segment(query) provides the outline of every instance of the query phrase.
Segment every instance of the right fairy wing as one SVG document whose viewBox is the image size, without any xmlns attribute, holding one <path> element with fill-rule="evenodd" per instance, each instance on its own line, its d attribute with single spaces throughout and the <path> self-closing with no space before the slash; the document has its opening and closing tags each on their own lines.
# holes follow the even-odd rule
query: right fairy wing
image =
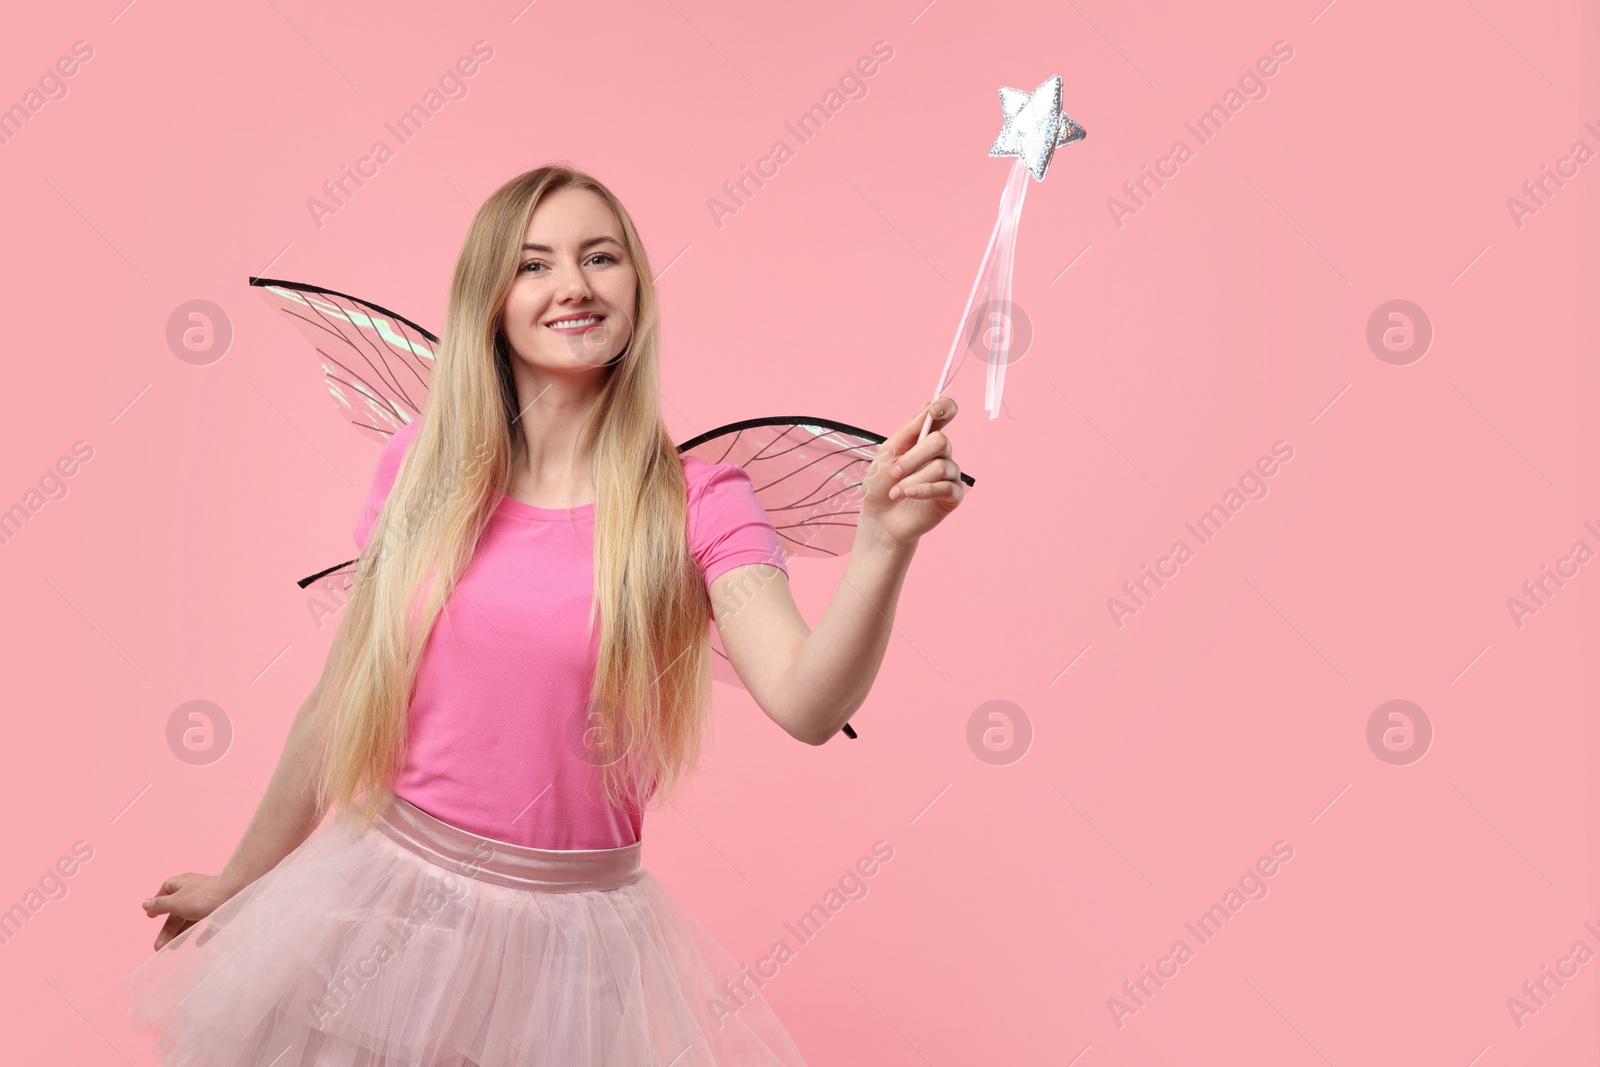
<svg viewBox="0 0 1600 1067">
<path fill-rule="evenodd" d="M 420 417 L 437 358 L 438 336 L 409 320 L 369 301 L 308 284 L 253 277 L 249 283 L 308 340 L 321 359 L 326 386 L 355 429 L 382 445 L 396 430 Z"/>
<path fill-rule="evenodd" d="M 397 313 L 360 298 L 304 283 L 251 276 L 249 283 L 307 339 L 320 358 L 325 383 L 334 401 L 356 431 L 380 444 L 421 415 L 437 358 L 438 336 Z M 330 577 L 347 580 L 354 575 L 356 560 L 350 560 L 297 581 L 301 589 Z"/>
</svg>

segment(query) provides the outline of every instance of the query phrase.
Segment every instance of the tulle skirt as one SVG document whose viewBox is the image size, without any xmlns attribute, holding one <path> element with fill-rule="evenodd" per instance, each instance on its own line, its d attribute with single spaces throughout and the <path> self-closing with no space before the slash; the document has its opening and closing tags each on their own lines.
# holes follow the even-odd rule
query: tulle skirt
<svg viewBox="0 0 1600 1067">
<path fill-rule="evenodd" d="M 708 931 L 641 865 L 641 843 L 605 850 L 548 851 L 478 837 L 391 795 L 377 823 L 362 832 L 341 817 L 322 826 L 272 869 L 152 955 L 120 981 L 136 1032 L 154 1028 L 154 1048 L 166 1067 L 525 1067 L 709 1067 L 713 1065 L 804 1065 L 797 1048 L 752 980 Z"/>
</svg>

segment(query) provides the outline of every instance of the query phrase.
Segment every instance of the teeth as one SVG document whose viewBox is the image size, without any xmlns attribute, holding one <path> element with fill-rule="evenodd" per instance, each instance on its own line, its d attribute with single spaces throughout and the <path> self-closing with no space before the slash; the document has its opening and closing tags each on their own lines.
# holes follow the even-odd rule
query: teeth
<svg viewBox="0 0 1600 1067">
<path fill-rule="evenodd" d="M 565 320 L 556 323 L 550 324 L 551 328 L 560 329 L 577 327 L 599 322 L 600 316 L 590 316 L 583 319 Z"/>
</svg>

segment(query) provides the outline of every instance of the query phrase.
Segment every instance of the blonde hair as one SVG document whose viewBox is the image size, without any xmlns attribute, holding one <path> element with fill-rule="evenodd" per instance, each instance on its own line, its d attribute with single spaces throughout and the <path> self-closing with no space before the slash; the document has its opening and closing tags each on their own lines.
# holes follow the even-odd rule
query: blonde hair
<svg viewBox="0 0 1600 1067">
<path fill-rule="evenodd" d="M 597 178 L 556 164 L 524 172 L 495 191 L 475 214 L 456 263 L 427 408 L 372 530 L 335 637 L 321 691 L 317 809 L 337 806 L 370 825 L 403 764 L 409 706 L 422 649 L 450 592 L 463 574 L 503 492 L 508 494 L 523 442 L 507 344 L 500 330 L 501 310 L 520 263 L 522 241 L 535 208 L 545 196 L 563 188 L 590 189 L 610 204 L 638 280 L 632 337 L 621 358 L 609 364 L 599 400 L 580 430 L 579 450 L 590 449 L 596 500 L 593 541 L 594 588 L 587 633 L 592 640 L 597 615 L 600 637 L 590 706 L 563 710 L 585 742 L 579 757 L 596 769 L 609 802 L 642 810 L 652 794 L 667 799 L 698 762 L 710 695 L 709 595 L 686 539 L 686 481 L 682 460 L 660 413 L 657 294 L 642 241 L 622 203 Z M 537 406 L 519 417 L 539 418 Z"/>
</svg>

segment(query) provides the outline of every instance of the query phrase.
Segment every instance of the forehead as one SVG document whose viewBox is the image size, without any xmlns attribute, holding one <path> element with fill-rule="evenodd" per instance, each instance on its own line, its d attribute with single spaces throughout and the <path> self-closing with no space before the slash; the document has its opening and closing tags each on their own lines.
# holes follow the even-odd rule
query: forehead
<svg viewBox="0 0 1600 1067">
<path fill-rule="evenodd" d="M 555 246 L 574 243 L 586 237 L 606 235 L 621 241 L 621 228 L 608 203 L 592 190 L 568 187 L 545 196 L 535 208 L 524 236 L 524 241 Z"/>
</svg>

